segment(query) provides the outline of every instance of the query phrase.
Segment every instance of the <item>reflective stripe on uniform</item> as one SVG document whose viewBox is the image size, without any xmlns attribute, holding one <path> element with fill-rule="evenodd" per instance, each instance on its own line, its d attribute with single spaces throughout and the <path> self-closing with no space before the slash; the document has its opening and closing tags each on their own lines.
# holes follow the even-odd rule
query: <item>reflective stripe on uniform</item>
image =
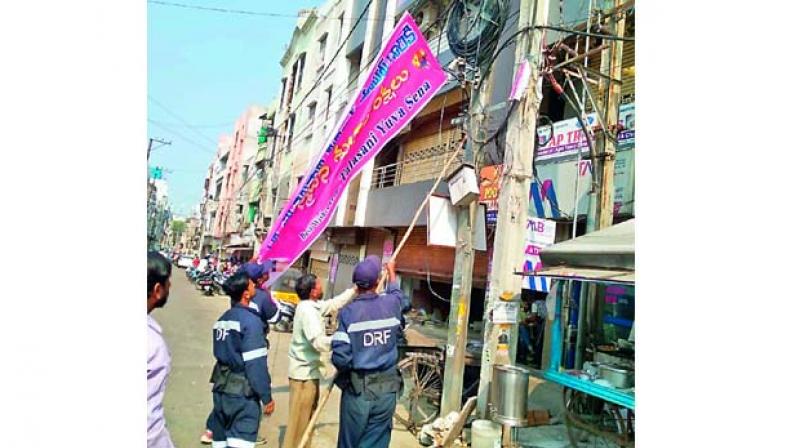
<svg viewBox="0 0 800 448">
<path fill-rule="evenodd" d="M 268 349 L 266 347 L 244 352 L 242 353 L 243 361 L 247 361 L 261 357 L 265 357 L 268 353 Z"/>
<path fill-rule="evenodd" d="M 218 321 L 214 324 L 213 329 L 229 330 L 233 330 L 241 332 L 241 327 L 239 321 Z"/>
<path fill-rule="evenodd" d="M 256 311 L 256 312 L 260 312 L 259 308 L 257 304 L 251 301 L 248 306 L 250 308 Z"/>
<path fill-rule="evenodd" d="M 347 332 L 350 333 L 368 330 L 375 330 L 393 326 L 396 325 L 400 325 L 400 322 L 397 318 L 394 317 L 385 319 L 358 322 L 348 325 Z"/>
<path fill-rule="evenodd" d="M 334 333 L 332 337 L 332 341 L 338 341 L 350 344 L 350 339 L 348 333 L 338 331 Z"/>
<path fill-rule="evenodd" d="M 232 448 L 252 448 L 255 446 L 255 442 L 246 441 L 242 439 L 236 438 L 228 438 L 227 441 L 228 446 Z"/>
<path fill-rule="evenodd" d="M 212 441 L 212 445 L 211 443 L 212 448 L 227 448 L 227 441 Z"/>
</svg>

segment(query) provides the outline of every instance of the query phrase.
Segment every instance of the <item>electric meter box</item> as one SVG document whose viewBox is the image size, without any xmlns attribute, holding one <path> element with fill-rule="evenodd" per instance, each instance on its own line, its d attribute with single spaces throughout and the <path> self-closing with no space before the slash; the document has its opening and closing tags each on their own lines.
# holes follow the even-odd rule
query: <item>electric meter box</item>
<svg viewBox="0 0 800 448">
<path fill-rule="evenodd" d="M 479 188 L 475 169 L 472 165 L 464 164 L 454 173 L 448 179 L 448 183 L 451 202 L 454 206 L 467 206 L 479 197 Z"/>
</svg>

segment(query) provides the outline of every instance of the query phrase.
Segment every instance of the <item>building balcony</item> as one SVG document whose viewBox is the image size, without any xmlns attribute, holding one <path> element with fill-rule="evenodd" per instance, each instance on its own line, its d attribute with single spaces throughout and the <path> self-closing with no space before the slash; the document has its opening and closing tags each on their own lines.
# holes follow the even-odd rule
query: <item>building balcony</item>
<svg viewBox="0 0 800 448">
<path fill-rule="evenodd" d="M 395 163 L 374 168 L 371 185 L 371 189 L 377 189 L 395 186 L 398 184 L 400 177 L 399 173 L 402 165 L 399 163 Z"/>
<path fill-rule="evenodd" d="M 435 179 L 440 174 L 441 170 L 457 147 L 454 143 L 442 143 L 416 149 L 412 152 L 405 154 L 400 162 L 374 167 L 371 185 L 372 189 L 378 189 L 421 182 Z M 458 155 L 445 174 L 445 178 L 456 171 L 463 159 L 463 155 Z"/>
</svg>

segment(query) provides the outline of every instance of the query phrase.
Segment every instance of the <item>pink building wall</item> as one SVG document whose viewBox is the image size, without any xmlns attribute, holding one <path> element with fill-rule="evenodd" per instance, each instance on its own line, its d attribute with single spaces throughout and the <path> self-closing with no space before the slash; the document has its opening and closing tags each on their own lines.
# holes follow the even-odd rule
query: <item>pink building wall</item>
<svg viewBox="0 0 800 448">
<path fill-rule="evenodd" d="M 213 234 L 214 238 L 223 238 L 225 229 L 224 222 L 224 217 L 227 216 L 225 211 L 227 203 L 225 200 L 227 192 L 226 185 L 226 180 L 230 172 L 230 160 L 227 160 L 225 168 L 214 174 L 211 187 L 211 191 L 215 194 L 218 181 L 222 178 L 222 187 L 220 195 L 217 198 L 217 207 L 215 220 L 213 226 Z M 220 165 L 220 160 L 227 154 L 228 159 L 230 159 L 230 155 L 232 143 L 232 138 L 226 134 L 219 137 L 215 164 L 215 168 Z"/>
<path fill-rule="evenodd" d="M 227 164 L 224 173 L 222 188 L 215 226 L 215 237 L 222 238 L 239 230 L 234 219 L 239 204 L 238 198 L 244 183 L 243 174 L 243 166 L 246 155 L 254 154 L 257 149 L 257 136 L 260 125 L 259 116 L 264 113 L 264 109 L 257 106 L 251 106 L 237 119 L 232 134 L 227 139 L 229 149 Z M 223 152 L 218 152 L 218 157 L 223 155 Z M 221 151 L 225 148 L 221 148 L 217 151 Z"/>
</svg>

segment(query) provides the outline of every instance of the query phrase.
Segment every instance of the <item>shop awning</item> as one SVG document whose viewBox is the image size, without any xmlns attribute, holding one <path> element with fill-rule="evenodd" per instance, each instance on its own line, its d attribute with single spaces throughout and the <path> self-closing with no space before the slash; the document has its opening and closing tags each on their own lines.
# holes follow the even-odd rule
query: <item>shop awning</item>
<svg viewBox="0 0 800 448">
<path fill-rule="evenodd" d="M 559 267 L 546 268 L 536 272 L 537 276 L 547 277 L 553 279 L 580 280 L 593 281 L 603 283 L 635 284 L 635 271 L 610 270 L 570 267 L 561 266 Z"/>
<path fill-rule="evenodd" d="M 570 240 L 555 244 L 542 250 L 540 254 L 543 268 L 535 274 L 539 276 L 547 276 L 553 278 L 565 278 L 602 281 L 621 283 L 633 283 L 635 276 L 635 220 L 631 219 L 622 223 Z"/>
<path fill-rule="evenodd" d="M 419 205 L 425 200 L 433 185 L 434 179 L 424 181 L 399 185 L 387 188 L 371 189 L 368 194 L 365 222 L 365 227 L 405 227 L 411 224 L 412 220 Z M 437 187 L 435 194 L 449 197 L 449 190 L 446 182 L 441 182 Z M 427 226 L 427 213 L 421 213 L 414 226 Z"/>
</svg>

